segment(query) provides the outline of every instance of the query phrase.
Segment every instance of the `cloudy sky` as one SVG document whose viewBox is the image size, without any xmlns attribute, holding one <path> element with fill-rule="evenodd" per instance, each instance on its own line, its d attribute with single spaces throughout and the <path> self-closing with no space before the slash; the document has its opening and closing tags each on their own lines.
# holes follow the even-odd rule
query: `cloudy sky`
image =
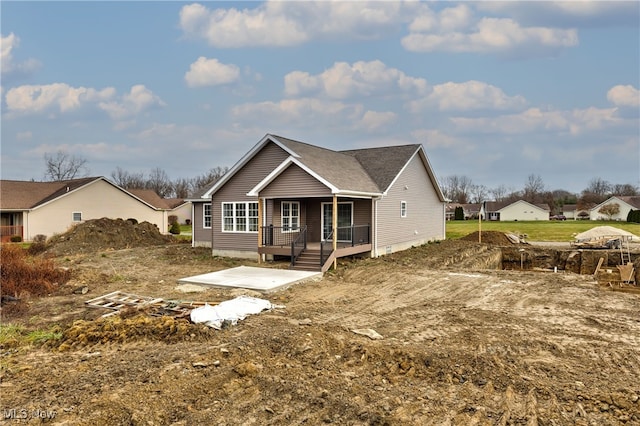
<svg viewBox="0 0 640 426">
<path fill-rule="evenodd" d="M 640 185 L 640 2 L 541 2 L 326 2 L 1 2 L 2 62 L 1 178 L 39 181 L 44 175 L 44 154 L 63 150 L 87 160 L 91 175 L 109 176 L 118 167 L 135 174 L 162 167 L 171 179 L 195 177 L 216 166 L 231 166 L 268 132 L 333 149 L 423 143 L 437 177 L 468 176 L 475 184 L 520 190 L 530 175 L 540 175 L 547 188 L 580 192 L 595 177 L 614 183 Z"/>
</svg>

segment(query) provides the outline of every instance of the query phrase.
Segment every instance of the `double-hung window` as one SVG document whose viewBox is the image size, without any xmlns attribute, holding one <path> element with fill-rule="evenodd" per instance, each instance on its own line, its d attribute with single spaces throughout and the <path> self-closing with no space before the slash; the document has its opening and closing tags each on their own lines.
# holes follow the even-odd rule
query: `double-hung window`
<svg viewBox="0 0 640 426">
<path fill-rule="evenodd" d="M 282 232 L 291 232 L 298 231 L 300 222 L 300 207 L 299 202 L 295 202 L 283 201 L 281 204 L 281 212 L 282 228 Z"/>
<path fill-rule="evenodd" d="M 405 201 L 401 201 L 401 203 L 400 214 L 402 218 L 406 218 L 407 216 L 407 202 Z"/>
<path fill-rule="evenodd" d="M 212 222 L 211 205 L 210 203 L 208 204 L 204 204 L 203 207 L 203 228 L 211 228 Z"/>
<path fill-rule="evenodd" d="M 224 202 L 222 205 L 222 230 L 225 232 L 258 232 L 258 202 Z"/>
</svg>

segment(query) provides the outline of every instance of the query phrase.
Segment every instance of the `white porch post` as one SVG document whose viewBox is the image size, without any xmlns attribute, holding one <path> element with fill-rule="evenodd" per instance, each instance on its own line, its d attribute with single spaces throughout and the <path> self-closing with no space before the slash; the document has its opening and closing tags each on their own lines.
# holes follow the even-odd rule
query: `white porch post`
<svg viewBox="0 0 640 426">
<path fill-rule="evenodd" d="M 338 205 L 337 200 L 337 195 L 334 194 L 333 198 L 332 211 L 332 223 L 333 239 L 332 243 L 334 254 L 337 249 L 337 219 L 338 215 L 337 208 Z M 334 261 L 333 268 L 337 270 L 337 257 L 334 257 Z"/>
<path fill-rule="evenodd" d="M 262 234 L 263 206 L 263 199 L 259 197 L 258 200 L 258 252 L 259 250 L 258 257 L 258 263 L 261 263 L 262 259 L 262 254 L 260 253 L 260 249 L 262 246 Z"/>
</svg>

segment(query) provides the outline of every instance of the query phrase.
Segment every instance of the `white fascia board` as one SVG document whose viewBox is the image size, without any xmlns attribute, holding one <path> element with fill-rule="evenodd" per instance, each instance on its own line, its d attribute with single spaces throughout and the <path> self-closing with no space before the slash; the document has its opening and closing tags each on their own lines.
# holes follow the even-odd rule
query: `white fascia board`
<svg viewBox="0 0 640 426">
<path fill-rule="evenodd" d="M 206 192 L 201 197 L 201 199 L 210 199 L 212 195 L 232 177 L 269 142 L 273 142 L 291 156 L 295 157 L 299 157 L 299 155 L 289 149 L 270 134 L 267 134 L 252 148 L 221 178 Z"/>
<path fill-rule="evenodd" d="M 352 191 L 346 190 L 348 191 L 340 191 L 335 194 L 337 195 L 344 196 L 348 196 L 352 198 L 357 198 L 370 199 L 376 197 L 381 197 L 385 194 L 381 193 L 366 192 L 358 191 Z"/>
<path fill-rule="evenodd" d="M 296 165 L 306 172 L 321 183 L 329 188 L 333 194 L 339 193 L 339 189 L 337 188 L 325 179 L 306 166 L 297 159 L 292 156 L 290 156 L 277 167 L 267 176 L 246 194 L 248 196 L 258 196 L 260 191 L 261 191 L 285 170 L 292 165 Z"/>
</svg>

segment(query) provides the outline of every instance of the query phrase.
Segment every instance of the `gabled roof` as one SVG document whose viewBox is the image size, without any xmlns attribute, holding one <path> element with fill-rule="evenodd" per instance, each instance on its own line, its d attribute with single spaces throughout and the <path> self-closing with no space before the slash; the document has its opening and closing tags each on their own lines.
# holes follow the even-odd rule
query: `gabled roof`
<svg viewBox="0 0 640 426">
<path fill-rule="evenodd" d="M 3 180 L 0 181 L 0 209 L 5 210 L 31 210 L 42 206 L 58 198 L 62 197 L 79 189 L 90 185 L 98 181 L 103 181 L 122 191 L 132 197 L 154 209 L 163 209 L 168 207 L 159 207 L 139 196 L 122 188 L 114 183 L 103 177 L 89 177 L 62 181 L 50 182 Z M 166 205 L 154 191 L 155 197 L 161 201 L 154 201 L 161 205 Z M 149 194 L 144 196 L 152 200 L 152 196 Z"/>
<path fill-rule="evenodd" d="M 273 142 L 289 154 L 289 157 L 268 176 L 251 190 L 249 194 L 255 194 L 290 166 L 296 165 L 324 184 L 335 194 L 359 194 L 371 196 L 381 195 L 385 193 L 412 157 L 418 153 L 441 200 L 445 201 L 421 144 L 341 151 L 335 151 L 275 135 L 268 134 L 219 180 L 207 191 L 201 194 L 201 198 L 209 198 L 269 142 Z"/>
<path fill-rule="evenodd" d="M 635 209 L 640 209 L 640 196 L 618 196 L 614 197 L 617 198 L 626 203 Z"/>
<path fill-rule="evenodd" d="M 546 211 L 550 211 L 549 205 L 545 204 L 533 204 L 528 202 L 524 200 L 515 200 L 517 201 L 497 202 L 485 202 L 485 212 L 497 212 L 502 210 L 507 207 L 517 203 L 525 203 L 533 207 Z"/>
<path fill-rule="evenodd" d="M 590 209 L 592 211 L 596 211 L 605 204 L 606 204 L 615 199 L 619 200 L 627 204 L 634 209 L 640 209 L 640 196 L 613 196 Z"/>
<path fill-rule="evenodd" d="M 171 209 L 170 205 L 168 204 L 166 200 L 160 197 L 154 190 L 148 189 L 128 189 L 127 191 L 134 195 L 136 197 L 157 209 L 161 210 L 166 209 Z"/>
<path fill-rule="evenodd" d="M 0 181 L 0 209 L 7 210 L 25 210 L 32 209 L 36 207 L 97 180 L 102 179 L 101 177 L 88 177 L 84 178 L 62 181 L 48 182 L 4 180 Z"/>
</svg>

